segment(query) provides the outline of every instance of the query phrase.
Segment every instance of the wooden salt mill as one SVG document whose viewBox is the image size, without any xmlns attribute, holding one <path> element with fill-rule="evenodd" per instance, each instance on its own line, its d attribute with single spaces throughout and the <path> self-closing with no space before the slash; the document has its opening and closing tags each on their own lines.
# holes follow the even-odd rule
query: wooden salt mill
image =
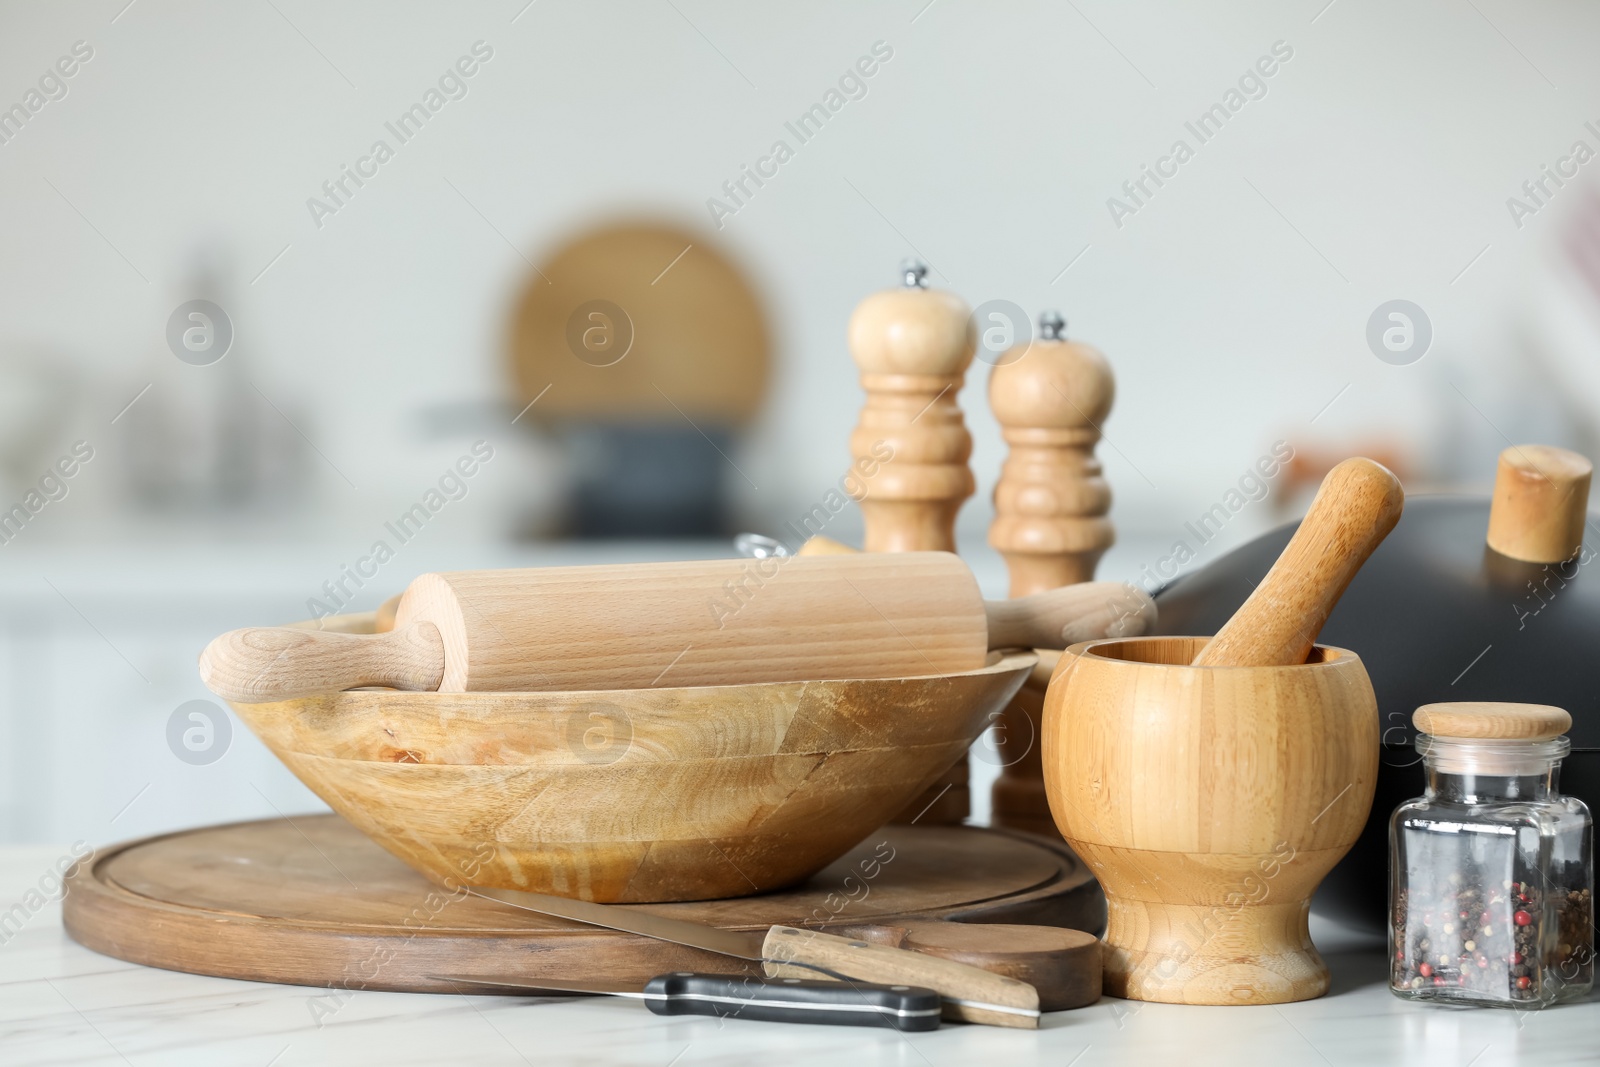
<svg viewBox="0 0 1600 1067">
<path fill-rule="evenodd" d="M 1107 517 L 1112 496 L 1093 451 L 1114 399 L 1114 380 L 1108 361 L 1096 348 L 1064 338 L 1065 319 L 1053 310 L 1040 316 L 1039 339 L 1005 352 L 989 376 L 989 400 L 1010 450 L 994 494 L 995 513 L 988 542 L 1005 556 L 1010 576 L 1009 596 L 1018 597 L 1092 579 L 1099 559 L 1114 541 L 1114 531 Z M 1041 653 L 1041 665 L 1001 715 L 996 753 L 1002 768 L 992 792 L 992 825 L 1059 837 L 1048 806 L 1039 743 L 1043 703 L 1055 657 Z"/>
<path fill-rule="evenodd" d="M 870 295 L 857 306 L 848 325 L 848 344 L 867 398 L 850 441 L 853 464 L 847 483 L 864 516 L 866 552 L 956 551 L 954 527 L 957 512 L 976 487 L 969 463 L 973 443 L 955 399 L 975 352 L 975 333 L 966 303 L 953 293 L 926 288 L 927 266 L 910 259 L 902 264 L 902 286 Z M 960 824 L 970 812 L 967 762 L 963 760 L 895 819 L 922 824 Z"/>
</svg>

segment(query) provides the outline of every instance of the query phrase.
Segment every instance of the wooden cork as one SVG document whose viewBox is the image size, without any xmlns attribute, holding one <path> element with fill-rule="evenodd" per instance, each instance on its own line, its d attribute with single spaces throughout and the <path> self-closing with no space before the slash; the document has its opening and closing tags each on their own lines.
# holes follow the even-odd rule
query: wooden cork
<svg viewBox="0 0 1600 1067">
<path fill-rule="evenodd" d="M 968 306 L 955 294 L 924 288 L 925 266 L 909 262 L 903 269 L 905 285 L 868 296 L 856 309 L 849 322 L 848 341 L 867 399 L 851 439 L 853 495 L 863 510 L 866 552 L 955 550 L 954 522 L 959 508 L 974 491 L 974 479 L 968 464 L 973 444 L 956 399 L 976 347 Z"/>
<path fill-rule="evenodd" d="M 1548 740 L 1565 734 L 1571 727 L 1571 716 L 1565 709 L 1548 705 L 1498 702 L 1445 702 L 1421 706 L 1413 713 L 1413 724 L 1419 732 L 1435 737 L 1468 739 L 1533 741 Z"/>
<path fill-rule="evenodd" d="M 1532 563 L 1561 563 L 1577 555 L 1582 546 L 1592 471 L 1591 461 L 1572 451 L 1545 445 L 1522 445 L 1508 448 L 1500 454 L 1487 534 L 1488 547 L 1508 557 Z"/>
<path fill-rule="evenodd" d="M 989 400 L 1010 449 L 994 493 L 995 514 L 988 540 L 1005 557 L 1010 575 L 1010 596 L 1021 596 L 1091 579 L 1099 559 L 1115 540 L 1112 526 L 1107 518 L 1112 496 L 1094 451 L 1114 398 L 1114 380 L 1107 360 L 1096 348 L 1061 337 L 1065 323 L 1053 312 L 1041 319 L 1041 338 L 1004 354 L 989 377 Z"/>
</svg>

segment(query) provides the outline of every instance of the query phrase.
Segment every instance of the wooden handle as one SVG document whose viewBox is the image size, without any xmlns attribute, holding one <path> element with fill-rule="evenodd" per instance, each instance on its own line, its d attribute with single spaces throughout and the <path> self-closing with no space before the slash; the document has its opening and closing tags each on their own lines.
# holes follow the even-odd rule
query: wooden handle
<svg viewBox="0 0 1600 1067">
<path fill-rule="evenodd" d="M 200 655 L 199 667 L 203 684 L 228 701 L 260 703 L 339 691 L 366 686 L 381 686 L 410 691 L 436 691 L 444 675 L 445 649 L 439 630 L 432 623 L 419 622 L 388 633 L 363 635 L 290 628 L 253 628 L 231 631 L 213 640 Z"/>
<path fill-rule="evenodd" d="M 763 943 L 764 968 L 768 977 L 818 977 L 809 967 L 821 967 L 847 977 L 877 984 L 919 986 L 935 990 L 942 996 L 945 1018 L 1005 1027 L 1037 1029 L 1039 1016 L 1039 996 L 1033 985 L 951 960 L 809 930 L 774 925 Z"/>
<path fill-rule="evenodd" d="M 1148 631 L 1156 621 L 1157 609 L 1151 597 L 1130 584 L 1111 582 L 1086 582 L 1009 600 L 985 601 L 989 648 L 1033 648 L 1062 649 L 1080 641 L 1104 637 L 1135 637 Z"/>
<path fill-rule="evenodd" d="M 1549 446 L 1527 445 L 1509 447 L 1500 454 L 1486 538 L 1488 546 L 1501 554 L 1522 561 L 1547 564 L 1565 562 L 1578 554 L 1582 546 L 1592 471 L 1591 461 L 1574 452 Z"/>
<path fill-rule="evenodd" d="M 1356 457 L 1337 464 L 1325 478 L 1299 528 L 1262 582 L 1222 629 L 1198 652 L 1193 666 L 1271 666 L 1304 664 L 1324 623 L 1355 574 L 1399 520 L 1405 496 L 1399 481 L 1388 469 L 1370 459 Z"/>
<path fill-rule="evenodd" d="M 1076 642 L 1104 637 L 1134 637 L 1148 632 L 1156 625 L 1157 607 L 1150 597 L 1130 584 L 1103 582 L 1081 582 L 1070 587 L 1054 588 L 1030 596 L 984 603 L 988 629 L 988 648 L 1021 648 L 1063 649 Z M 814 536 L 803 544 L 797 553 L 801 556 L 855 554 L 857 550 L 826 537 Z"/>
</svg>

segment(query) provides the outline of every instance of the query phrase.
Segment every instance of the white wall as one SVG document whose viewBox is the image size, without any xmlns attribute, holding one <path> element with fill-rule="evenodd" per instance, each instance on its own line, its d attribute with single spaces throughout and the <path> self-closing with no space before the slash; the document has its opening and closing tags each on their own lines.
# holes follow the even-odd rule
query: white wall
<svg viewBox="0 0 1600 1067">
<path fill-rule="evenodd" d="M 647 210 L 708 227 L 705 201 L 880 39 L 895 53 L 854 100 L 716 235 L 750 268 L 770 299 L 782 359 L 765 419 L 745 458 L 762 493 L 744 501 L 754 517 L 786 514 L 837 477 L 860 397 L 841 337 L 850 310 L 914 244 L 971 303 L 1003 295 L 1029 309 L 1056 306 L 1115 362 L 1120 392 L 1104 455 L 1125 524 L 1162 527 L 1209 503 L 1276 436 L 1312 442 L 1379 430 L 1416 442 L 1465 408 L 1451 380 L 1487 411 L 1496 406 L 1520 286 L 1582 193 L 1570 189 L 1518 231 L 1504 200 L 1585 132 L 1600 75 L 1591 58 L 1600 12 L 1573 4 L 1247 4 L 827 4 L 782 9 L 693 2 L 482 4 L 172 4 L 11 5 L 0 12 L 0 102 L 15 98 L 79 39 L 95 56 L 0 154 L 0 342 L 58 353 L 93 379 L 95 414 L 113 413 L 144 383 L 176 369 L 160 338 L 198 246 L 226 248 L 236 277 L 235 318 L 262 390 L 305 411 L 307 434 L 360 491 L 317 462 L 323 516 L 376 514 L 415 495 L 423 473 L 458 446 L 419 438 L 415 413 L 429 404 L 503 397 L 502 325 L 524 262 L 447 184 L 447 178 L 531 260 L 573 229 L 618 209 Z M 338 214 L 315 227 L 305 202 L 478 39 L 495 51 L 469 85 Z M 1114 226 L 1105 202 L 1279 40 L 1294 57 L 1138 214 Z M 1411 368 L 1378 363 L 1362 340 L 1369 311 L 1396 295 L 1421 303 L 1435 323 L 1434 351 Z M 986 495 L 1002 455 L 977 366 L 963 398 L 978 441 L 975 466 Z M 980 498 L 963 525 L 981 539 L 987 503 Z M 1474 466 L 1487 470 L 1499 437 L 1490 433 Z M 1313 426 L 1309 422 L 1347 382 L 1352 388 Z"/>
<path fill-rule="evenodd" d="M 227 567 L 251 569 L 253 543 L 306 546 L 272 558 L 284 604 L 298 604 L 461 452 L 475 430 L 430 437 L 418 428 L 427 409 L 505 399 L 503 329 L 520 277 L 567 233 L 621 211 L 655 213 L 712 232 L 705 202 L 880 40 L 894 50 L 867 88 L 714 235 L 762 286 L 775 324 L 779 363 L 765 417 L 737 459 L 761 490 L 739 489 L 748 522 L 769 527 L 809 506 L 840 475 L 861 396 L 842 340 L 849 311 L 915 248 L 971 304 L 1002 296 L 1034 311 L 1055 306 L 1115 364 L 1119 397 L 1102 450 L 1121 528 L 1158 544 L 1217 498 L 1278 437 L 1310 450 L 1384 436 L 1411 448 L 1423 476 L 1485 481 L 1506 438 L 1582 443 L 1596 406 L 1596 305 L 1560 258 L 1591 192 L 1574 183 L 1519 228 L 1505 201 L 1600 123 L 1600 8 L 1570 3 L 1079 3 L 732 4 L 702 0 L 445 4 L 96 2 L 0 6 L 0 107 L 18 100 L 78 40 L 94 55 L 0 152 L 0 361 L 36 353 L 78 375 L 81 401 L 38 441 L 39 463 L 81 435 L 105 457 L 0 556 L 6 579 L 50 601 L 44 577 L 92 592 L 101 575 L 148 564 L 134 543 L 220 542 Z M 199 378 L 166 351 L 162 333 L 201 248 L 221 249 L 230 262 L 238 363 L 309 438 L 300 499 L 229 520 L 130 516 L 123 503 L 122 426 L 110 420 L 148 383 L 153 397 L 183 397 Z M 319 230 L 305 204 L 480 39 L 494 50 L 468 87 Z M 500 430 L 504 456 L 442 524 L 434 546 L 494 540 L 514 502 L 548 494 L 552 457 Z M 1161 155 L 1274 44 L 1293 52 L 1253 99 L 1133 216 L 1113 222 L 1106 200 Z M 1363 331 L 1376 305 L 1399 296 L 1425 307 L 1436 338 L 1422 362 L 1390 367 L 1369 352 Z M 979 495 L 962 515 L 962 545 L 979 555 L 1002 450 L 976 365 L 962 398 L 975 436 Z M 25 740 L 29 623 L 13 614 L 4 721 Z M 11 793 L 7 832 L 25 836 L 38 801 L 24 780 Z M 61 787 L 73 768 L 67 739 L 54 734 L 45 778 Z M 138 661 L 189 671 L 190 637 Z M 0 431 L 33 405 L 7 377 Z M 1230 543 L 1272 521 L 1263 506 L 1228 529 Z M 4 477 L 9 501 L 30 478 L 32 457 Z M 1124 552 L 1107 563 L 1132 575 L 1144 559 Z M 395 588 L 417 568 L 398 561 Z"/>
</svg>

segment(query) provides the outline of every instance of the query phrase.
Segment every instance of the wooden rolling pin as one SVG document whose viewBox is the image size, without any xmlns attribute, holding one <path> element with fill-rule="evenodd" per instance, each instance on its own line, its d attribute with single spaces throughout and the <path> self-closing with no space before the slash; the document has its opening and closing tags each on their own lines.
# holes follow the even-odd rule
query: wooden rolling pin
<svg viewBox="0 0 1600 1067">
<path fill-rule="evenodd" d="M 1204 646 L 1193 661 L 1194 666 L 1273 666 L 1305 663 L 1320 630 L 1357 571 L 1399 521 L 1405 496 L 1398 479 L 1385 466 L 1360 457 L 1343 460 L 1328 473 L 1300 526 L 1264 579 L 1223 628 Z"/>
<path fill-rule="evenodd" d="M 538 690 L 562 691 L 733 684 L 832 678 L 887 678 L 953 673 L 983 667 L 990 648 L 1057 646 L 1095 637 L 1137 635 L 1153 622 L 1155 607 L 1146 594 L 1119 583 L 1086 583 L 1012 601 L 985 602 L 967 565 L 950 552 L 915 552 L 425 574 L 402 595 L 393 632 L 365 636 L 286 627 L 236 630 L 213 640 L 200 657 L 201 678 L 212 691 L 231 701 L 262 702 L 371 686 L 442 692 Z"/>
</svg>

